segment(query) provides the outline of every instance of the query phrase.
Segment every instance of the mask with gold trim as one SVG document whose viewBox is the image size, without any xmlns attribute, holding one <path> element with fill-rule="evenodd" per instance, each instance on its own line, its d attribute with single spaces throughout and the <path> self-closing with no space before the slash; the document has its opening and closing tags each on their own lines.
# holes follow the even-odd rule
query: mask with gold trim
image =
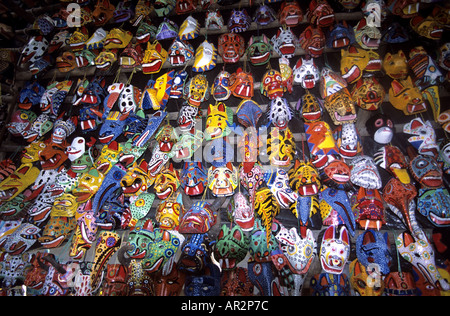
<svg viewBox="0 0 450 316">
<path fill-rule="evenodd" d="M 208 81 L 205 75 L 201 74 L 198 74 L 193 77 L 185 84 L 184 89 L 184 98 L 187 100 L 188 104 L 197 107 L 201 106 L 201 103 L 209 99 L 210 95 L 210 89 Z"/>
<path fill-rule="evenodd" d="M 213 69 L 216 65 L 218 54 L 215 45 L 206 40 L 200 44 L 197 48 L 195 54 L 194 63 L 191 69 L 195 72 L 204 72 Z"/>
</svg>

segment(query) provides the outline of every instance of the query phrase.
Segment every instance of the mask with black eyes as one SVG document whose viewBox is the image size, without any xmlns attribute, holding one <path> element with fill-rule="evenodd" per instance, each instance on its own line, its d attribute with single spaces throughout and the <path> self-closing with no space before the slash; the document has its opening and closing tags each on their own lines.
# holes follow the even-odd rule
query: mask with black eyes
<svg viewBox="0 0 450 316">
<path fill-rule="evenodd" d="M 368 119 L 366 123 L 366 127 L 369 134 L 377 143 L 382 144 L 388 144 L 392 139 L 395 132 L 394 124 L 390 118 L 386 115 L 378 113 Z"/>
</svg>

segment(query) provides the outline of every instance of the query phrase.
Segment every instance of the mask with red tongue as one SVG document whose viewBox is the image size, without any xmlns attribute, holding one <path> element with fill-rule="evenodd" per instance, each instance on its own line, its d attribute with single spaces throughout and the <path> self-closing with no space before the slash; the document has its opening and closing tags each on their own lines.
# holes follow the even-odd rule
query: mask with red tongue
<svg viewBox="0 0 450 316">
<path fill-rule="evenodd" d="M 185 193 L 190 196 L 194 196 L 202 194 L 207 184 L 207 169 L 203 166 L 201 162 L 185 162 L 183 169 L 181 173 L 181 178 L 182 180 L 181 185 Z"/>
<path fill-rule="evenodd" d="M 292 190 L 289 184 L 289 180 L 288 173 L 284 170 L 280 168 L 269 170 L 264 173 L 264 178 L 270 190 L 277 200 L 281 207 L 285 208 L 289 208 L 290 204 L 294 203 L 297 200 L 298 194 Z"/>
<path fill-rule="evenodd" d="M 299 83 L 305 89 L 310 89 L 314 88 L 319 79 L 319 74 L 320 74 L 319 70 L 314 61 L 314 59 L 310 58 L 300 58 L 297 62 L 293 70 L 294 78 L 294 82 Z"/>
</svg>

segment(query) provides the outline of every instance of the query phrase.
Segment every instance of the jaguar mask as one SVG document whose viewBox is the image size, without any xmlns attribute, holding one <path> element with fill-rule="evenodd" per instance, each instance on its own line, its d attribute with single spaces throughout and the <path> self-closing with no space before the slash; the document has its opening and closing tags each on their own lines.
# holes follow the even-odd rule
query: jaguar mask
<svg viewBox="0 0 450 316">
<path fill-rule="evenodd" d="M 226 225 L 222 225 L 221 229 L 218 234 L 216 244 L 215 242 L 214 249 L 215 259 L 218 260 L 221 266 L 222 270 L 230 270 L 235 269 L 237 265 L 244 259 L 247 254 L 249 242 L 249 239 L 247 235 L 245 235 L 240 226 L 236 225 L 231 228 L 227 227 Z"/>
<path fill-rule="evenodd" d="M 349 256 L 350 248 L 350 241 L 347 229 L 343 226 L 339 228 L 332 225 L 327 228 L 323 237 L 320 249 L 320 259 L 321 265 L 324 271 L 328 273 L 335 274 L 341 274 L 344 268 Z"/>
<path fill-rule="evenodd" d="M 294 139 L 292 133 L 288 127 L 284 131 L 277 128 L 273 128 L 270 132 L 270 134 L 267 140 L 267 152 L 271 165 L 278 166 L 288 166 L 292 162 L 295 151 L 295 144 Z"/>
<path fill-rule="evenodd" d="M 378 109 L 384 101 L 386 93 L 383 87 L 375 77 L 368 77 L 364 78 L 360 78 L 356 83 L 353 88 L 351 92 L 352 97 L 355 104 L 365 110 L 374 111 Z"/>
<path fill-rule="evenodd" d="M 217 167 L 211 166 L 208 170 L 208 178 L 209 188 L 214 196 L 218 197 L 223 196 L 229 196 L 233 195 L 236 188 L 238 184 L 238 177 L 236 169 L 230 161 L 227 164 L 221 167 Z"/>
<path fill-rule="evenodd" d="M 156 177 L 154 184 L 154 190 L 157 196 L 160 200 L 164 200 L 173 195 L 174 195 L 180 185 L 180 178 L 178 170 L 174 169 L 173 165 L 171 163 L 169 166 L 162 169 L 160 173 Z"/>
</svg>

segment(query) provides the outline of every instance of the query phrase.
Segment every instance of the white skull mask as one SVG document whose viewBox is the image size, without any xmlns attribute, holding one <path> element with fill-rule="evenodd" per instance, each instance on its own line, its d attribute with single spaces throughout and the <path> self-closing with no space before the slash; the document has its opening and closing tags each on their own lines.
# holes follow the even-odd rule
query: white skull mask
<svg viewBox="0 0 450 316">
<path fill-rule="evenodd" d="M 335 274 L 340 274 L 342 273 L 350 254 L 350 244 L 348 231 L 345 226 L 341 226 L 338 237 L 336 235 L 337 227 L 331 224 L 326 230 L 323 237 L 320 250 L 320 257 L 321 265 L 324 271 L 328 273 Z"/>
<path fill-rule="evenodd" d="M 277 53 L 281 56 L 286 58 L 290 58 L 294 56 L 296 48 L 299 46 L 299 42 L 297 38 L 290 28 L 284 29 L 280 27 L 276 35 L 271 38 L 271 43 Z"/>
<path fill-rule="evenodd" d="M 320 72 L 318 68 L 315 64 L 314 59 L 300 58 L 296 64 L 293 70 L 294 78 L 294 82 L 299 83 L 305 89 L 311 89 L 315 87 L 316 83 L 319 79 Z"/>
<path fill-rule="evenodd" d="M 276 97 L 276 98 L 272 100 L 270 105 L 269 120 L 278 128 L 284 130 L 288 125 L 288 123 L 292 117 L 292 113 L 288 103 L 285 98 Z"/>
</svg>

